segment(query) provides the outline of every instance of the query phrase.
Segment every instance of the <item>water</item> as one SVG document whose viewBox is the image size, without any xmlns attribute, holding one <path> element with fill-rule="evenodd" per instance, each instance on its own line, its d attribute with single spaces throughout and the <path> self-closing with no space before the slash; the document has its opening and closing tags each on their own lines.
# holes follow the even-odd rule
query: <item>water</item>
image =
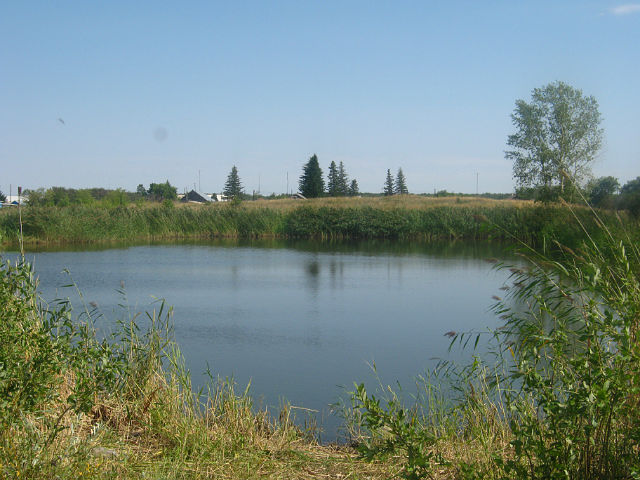
<svg viewBox="0 0 640 480">
<path fill-rule="evenodd" d="M 81 290 L 84 303 L 95 302 L 104 316 L 104 328 L 109 328 L 109 320 L 122 315 L 123 297 L 115 291 L 124 285 L 129 306 L 138 311 L 151 310 L 154 299 L 163 298 L 174 308 L 175 335 L 193 375 L 195 385 L 202 384 L 207 364 L 215 375 L 234 378 L 241 388 L 251 381 L 251 392 L 261 405 L 277 410 L 284 398 L 293 405 L 318 410 L 317 419 L 323 424 L 323 441 L 335 441 L 339 420 L 328 414 L 330 405 L 356 382 L 376 383 L 370 367 L 374 363 L 383 382 L 411 387 L 414 377 L 434 366 L 437 360 L 449 358 L 446 331 L 484 330 L 498 323 L 488 309 L 508 273 L 493 271 L 486 257 L 506 257 L 506 250 L 496 245 L 459 244 L 429 245 L 420 243 L 376 241 L 332 244 L 312 242 L 262 241 L 245 242 L 223 241 L 218 242 L 138 246 L 88 251 L 48 251 L 27 254 L 34 262 L 44 299 L 69 297 L 76 306 L 81 302 L 73 289 L 61 287 L 73 280 Z"/>
</svg>

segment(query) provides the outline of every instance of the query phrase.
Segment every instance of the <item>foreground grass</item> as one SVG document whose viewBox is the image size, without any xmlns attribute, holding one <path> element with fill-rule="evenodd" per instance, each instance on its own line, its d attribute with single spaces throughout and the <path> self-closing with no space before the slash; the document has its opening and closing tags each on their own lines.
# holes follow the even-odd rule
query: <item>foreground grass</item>
<svg viewBox="0 0 640 480">
<path fill-rule="evenodd" d="M 25 245 L 85 244 L 163 239 L 214 238 L 224 237 L 245 238 L 269 237 L 290 238 L 350 239 L 391 238 L 433 240 L 468 239 L 516 239 L 540 245 L 553 236 L 567 245 L 576 245 L 583 237 L 583 226 L 589 231 L 597 232 L 597 224 L 586 209 L 578 209 L 574 215 L 563 205 L 542 206 L 523 201 L 464 198 L 429 198 L 410 195 L 376 198 L 331 198 L 307 200 L 279 200 L 244 202 L 239 205 L 227 204 L 196 205 L 190 204 L 145 204 L 113 207 L 93 206 L 45 207 L 25 207 L 22 213 L 22 231 Z M 0 245 L 16 247 L 21 229 L 17 208 L 0 210 Z M 616 223 L 613 214 L 603 214 L 603 219 L 610 224 Z"/>
</svg>

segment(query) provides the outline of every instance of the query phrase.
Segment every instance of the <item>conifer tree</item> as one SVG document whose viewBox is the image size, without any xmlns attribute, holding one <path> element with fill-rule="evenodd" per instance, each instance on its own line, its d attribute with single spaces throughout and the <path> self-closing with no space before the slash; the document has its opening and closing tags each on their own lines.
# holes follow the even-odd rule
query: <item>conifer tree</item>
<svg viewBox="0 0 640 480">
<path fill-rule="evenodd" d="M 359 188 L 356 179 L 353 179 L 351 182 L 349 189 L 349 195 L 351 196 L 355 196 L 359 195 Z"/>
<path fill-rule="evenodd" d="M 327 190 L 328 195 L 334 197 L 339 195 L 339 185 L 340 181 L 339 176 L 338 169 L 334 161 L 332 161 L 329 167 L 328 175 Z"/>
<path fill-rule="evenodd" d="M 243 189 L 238 173 L 236 166 L 234 165 L 227 179 L 223 192 L 224 195 L 230 198 L 238 198 L 243 194 Z"/>
<path fill-rule="evenodd" d="M 305 165 L 303 168 L 303 173 L 300 178 L 299 183 L 299 187 L 300 193 L 306 197 L 311 198 L 322 196 L 324 192 L 324 183 L 323 174 L 319 164 L 317 156 L 314 154 Z"/>
<path fill-rule="evenodd" d="M 395 187 L 394 192 L 397 194 L 408 194 L 408 189 L 406 185 L 406 180 L 402 170 L 402 168 L 399 168 L 396 176 L 395 183 Z"/>
<path fill-rule="evenodd" d="M 388 168 L 384 187 L 384 195 L 386 196 L 390 196 L 394 194 L 394 180 L 390 172 L 390 168 L 389 170 Z"/>
<path fill-rule="evenodd" d="M 349 194 L 349 185 L 348 176 L 345 169 L 342 161 L 340 161 L 338 169 L 338 191 L 340 196 L 345 196 Z"/>
</svg>

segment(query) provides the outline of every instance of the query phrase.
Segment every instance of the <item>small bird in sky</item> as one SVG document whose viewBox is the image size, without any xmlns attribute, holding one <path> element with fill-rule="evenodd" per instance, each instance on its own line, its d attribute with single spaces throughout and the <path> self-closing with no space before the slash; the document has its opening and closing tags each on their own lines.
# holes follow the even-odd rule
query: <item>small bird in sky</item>
<svg viewBox="0 0 640 480">
<path fill-rule="evenodd" d="M 63 125 L 65 125 L 65 123 L 63 119 L 62 118 L 58 118 L 58 121 Z"/>
</svg>

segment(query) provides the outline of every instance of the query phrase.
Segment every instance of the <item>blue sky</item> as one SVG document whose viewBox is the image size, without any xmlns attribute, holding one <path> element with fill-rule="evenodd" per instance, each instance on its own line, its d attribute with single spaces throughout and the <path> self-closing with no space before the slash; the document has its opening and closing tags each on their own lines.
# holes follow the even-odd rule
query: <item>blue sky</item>
<svg viewBox="0 0 640 480">
<path fill-rule="evenodd" d="M 475 193 L 477 172 L 480 191 L 508 192 L 513 190 L 511 163 L 503 158 L 508 134 L 513 133 L 510 116 L 518 98 L 529 100 L 532 89 L 560 79 L 599 100 L 606 142 L 593 168 L 595 175 L 614 175 L 624 183 L 640 174 L 640 3 L 617 1 L 397 1 L 296 1 L 160 2 L 1 2 L 0 14 L 0 190 L 8 193 L 10 184 L 33 188 L 58 185 L 78 188 L 98 186 L 134 190 L 138 184 L 168 180 L 182 191 L 200 181 L 203 191 L 219 192 L 233 164 L 237 166 L 246 191 L 282 192 L 296 188 L 303 164 L 315 152 L 325 173 L 330 161 L 343 161 L 350 176 L 357 179 L 363 191 L 381 192 L 387 169 L 403 168 L 411 192 L 442 190 Z"/>
</svg>

